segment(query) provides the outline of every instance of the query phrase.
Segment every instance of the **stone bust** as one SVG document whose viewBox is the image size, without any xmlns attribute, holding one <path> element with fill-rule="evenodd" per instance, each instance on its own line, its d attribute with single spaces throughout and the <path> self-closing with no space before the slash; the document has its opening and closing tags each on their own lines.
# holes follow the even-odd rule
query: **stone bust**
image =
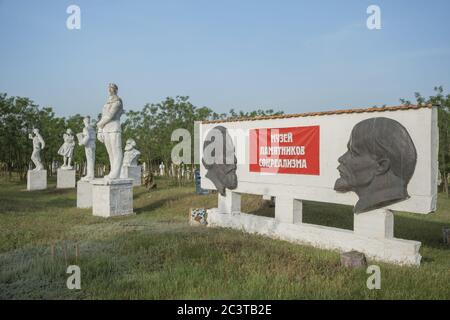
<svg viewBox="0 0 450 320">
<path fill-rule="evenodd" d="M 339 164 L 338 169 L 340 176 L 335 183 L 334 189 L 339 192 L 355 191 L 359 199 L 354 208 L 354 213 L 360 213 L 384 207 L 394 203 L 402 201 L 408 198 L 407 186 L 414 173 L 417 157 L 415 146 L 407 130 L 397 121 L 382 117 L 376 117 L 361 121 L 353 127 L 346 151 L 338 160 Z"/>
<path fill-rule="evenodd" d="M 235 150 L 231 136 L 228 133 L 226 128 L 222 126 L 216 126 L 208 132 L 203 145 L 203 155 L 202 162 L 207 171 L 205 177 L 212 181 L 218 191 L 223 196 L 227 195 L 225 194 L 226 189 L 233 190 L 237 188 L 237 183 L 236 166 L 237 160 L 235 154 Z"/>
<path fill-rule="evenodd" d="M 130 138 L 126 142 L 124 155 L 123 162 L 123 166 L 137 166 L 138 164 L 138 157 L 139 157 L 141 153 L 136 148 L 135 150 L 136 144 L 135 140 Z"/>
</svg>

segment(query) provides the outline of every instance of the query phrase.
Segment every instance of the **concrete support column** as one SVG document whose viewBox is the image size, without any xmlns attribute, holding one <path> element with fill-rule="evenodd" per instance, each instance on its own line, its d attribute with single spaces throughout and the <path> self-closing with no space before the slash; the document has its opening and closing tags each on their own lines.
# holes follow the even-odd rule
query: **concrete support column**
<svg viewBox="0 0 450 320">
<path fill-rule="evenodd" d="M 226 214 L 239 214 L 241 210 L 241 195 L 238 193 L 236 193 L 227 189 L 226 192 L 226 196 L 222 196 L 219 192 L 218 197 L 218 205 L 219 213 Z"/>
<path fill-rule="evenodd" d="M 356 214 L 354 216 L 354 233 L 362 235 L 369 237 L 380 238 L 393 238 L 394 234 L 394 219 L 392 211 L 385 209 L 379 209 L 364 213 Z"/>
<path fill-rule="evenodd" d="M 293 198 L 288 196 L 277 196 L 275 200 L 275 219 L 280 222 L 289 223 L 302 223 L 302 201 Z"/>
</svg>

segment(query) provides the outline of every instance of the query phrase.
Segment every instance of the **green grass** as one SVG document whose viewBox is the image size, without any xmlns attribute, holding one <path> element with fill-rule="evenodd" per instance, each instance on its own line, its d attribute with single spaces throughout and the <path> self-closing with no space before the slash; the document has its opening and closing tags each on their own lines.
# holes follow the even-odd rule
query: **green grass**
<svg viewBox="0 0 450 320">
<path fill-rule="evenodd" d="M 7 299 L 278 299 L 450 299 L 450 247 L 442 244 L 442 226 L 450 226 L 450 199 L 439 197 L 438 211 L 430 215 L 396 213 L 395 237 L 422 241 L 422 265 L 418 267 L 402 267 L 370 261 L 380 266 L 382 274 L 381 290 L 369 290 L 366 286 L 367 275 L 364 269 L 347 269 L 340 266 L 338 252 L 317 249 L 231 230 L 188 226 L 189 207 L 214 207 L 217 203 L 217 195 L 196 196 L 193 187 L 171 187 L 169 180 L 158 180 L 158 190 L 149 192 L 141 187 L 134 190 L 134 216 L 105 219 L 92 216 L 91 211 L 77 209 L 75 190 L 57 191 L 52 180 L 47 191 L 26 192 L 22 183 L 0 182 L 0 298 Z M 351 207 L 320 203 L 304 202 L 304 222 L 353 229 Z M 243 211 L 273 217 L 273 209 L 254 196 L 243 196 Z M 68 290 L 66 269 L 72 263 L 81 267 L 81 290 Z M 75 245 L 79 247 L 80 257 L 75 256 Z M 56 251 L 52 257 L 52 244 Z"/>
</svg>

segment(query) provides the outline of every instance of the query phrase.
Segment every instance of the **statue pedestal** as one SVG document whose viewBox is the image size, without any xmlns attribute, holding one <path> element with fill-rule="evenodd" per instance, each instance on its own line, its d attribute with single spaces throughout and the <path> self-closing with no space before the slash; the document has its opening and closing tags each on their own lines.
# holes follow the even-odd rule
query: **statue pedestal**
<svg viewBox="0 0 450 320">
<path fill-rule="evenodd" d="M 88 181 L 81 181 L 81 180 L 77 182 L 77 208 L 91 208 L 92 206 L 92 195 L 93 191 L 92 184 Z"/>
<path fill-rule="evenodd" d="M 28 170 L 27 175 L 27 189 L 28 191 L 37 190 L 43 190 L 47 188 L 47 170 L 40 170 L 38 171 Z"/>
<path fill-rule="evenodd" d="M 57 189 L 74 188 L 75 188 L 76 183 L 75 174 L 75 170 L 73 169 L 68 170 L 62 169 L 58 169 L 57 172 Z"/>
<path fill-rule="evenodd" d="M 96 179 L 91 181 L 92 187 L 92 211 L 94 216 L 109 217 L 133 214 L 133 180 L 120 178 L 114 180 Z"/>
<path fill-rule="evenodd" d="M 121 177 L 122 178 L 129 179 L 133 179 L 133 186 L 141 186 L 141 166 L 122 166 Z"/>
</svg>

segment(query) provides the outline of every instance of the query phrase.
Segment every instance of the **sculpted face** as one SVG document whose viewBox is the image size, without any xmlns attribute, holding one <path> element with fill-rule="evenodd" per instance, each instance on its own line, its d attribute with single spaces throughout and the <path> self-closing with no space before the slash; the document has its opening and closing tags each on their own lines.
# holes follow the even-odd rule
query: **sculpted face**
<svg viewBox="0 0 450 320">
<path fill-rule="evenodd" d="M 125 150 L 125 151 L 129 151 L 133 149 L 134 148 L 136 144 L 134 140 L 132 139 L 128 139 L 126 143 Z"/>
<path fill-rule="evenodd" d="M 409 198 L 407 186 L 414 173 L 417 157 L 415 146 L 407 130 L 398 122 L 388 118 L 379 117 L 363 120 L 354 126 L 347 146 L 347 150 L 338 160 L 339 164 L 338 169 L 340 176 L 335 183 L 334 189 L 339 192 L 353 191 L 358 195 L 359 199 L 354 208 L 355 213 L 365 212 L 386 206 Z"/>
<path fill-rule="evenodd" d="M 117 94 L 118 90 L 118 89 L 117 85 L 113 84 L 109 84 L 108 89 L 109 94 L 110 96 L 115 95 Z"/>
<path fill-rule="evenodd" d="M 203 147 L 204 154 L 202 160 L 203 164 L 208 171 L 206 177 L 212 181 L 220 194 L 224 196 L 227 188 L 231 190 L 236 189 L 238 184 L 237 180 L 236 169 L 237 160 L 234 147 L 232 140 L 225 127 L 221 126 L 214 127 L 216 128 L 211 129 L 206 138 Z"/>
<path fill-rule="evenodd" d="M 341 192 L 354 191 L 359 188 L 369 185 L 373 181 L 378 169 L 378 162 L 360 145 L 364 142 L 357 136 L 353 138 L 353 132 L 347 147 L 347 151 L 338 160 L 339 163 L 338 170 L 340 174 L 340 178 L 336 182 L 334 189 Z"/>
</svg>

